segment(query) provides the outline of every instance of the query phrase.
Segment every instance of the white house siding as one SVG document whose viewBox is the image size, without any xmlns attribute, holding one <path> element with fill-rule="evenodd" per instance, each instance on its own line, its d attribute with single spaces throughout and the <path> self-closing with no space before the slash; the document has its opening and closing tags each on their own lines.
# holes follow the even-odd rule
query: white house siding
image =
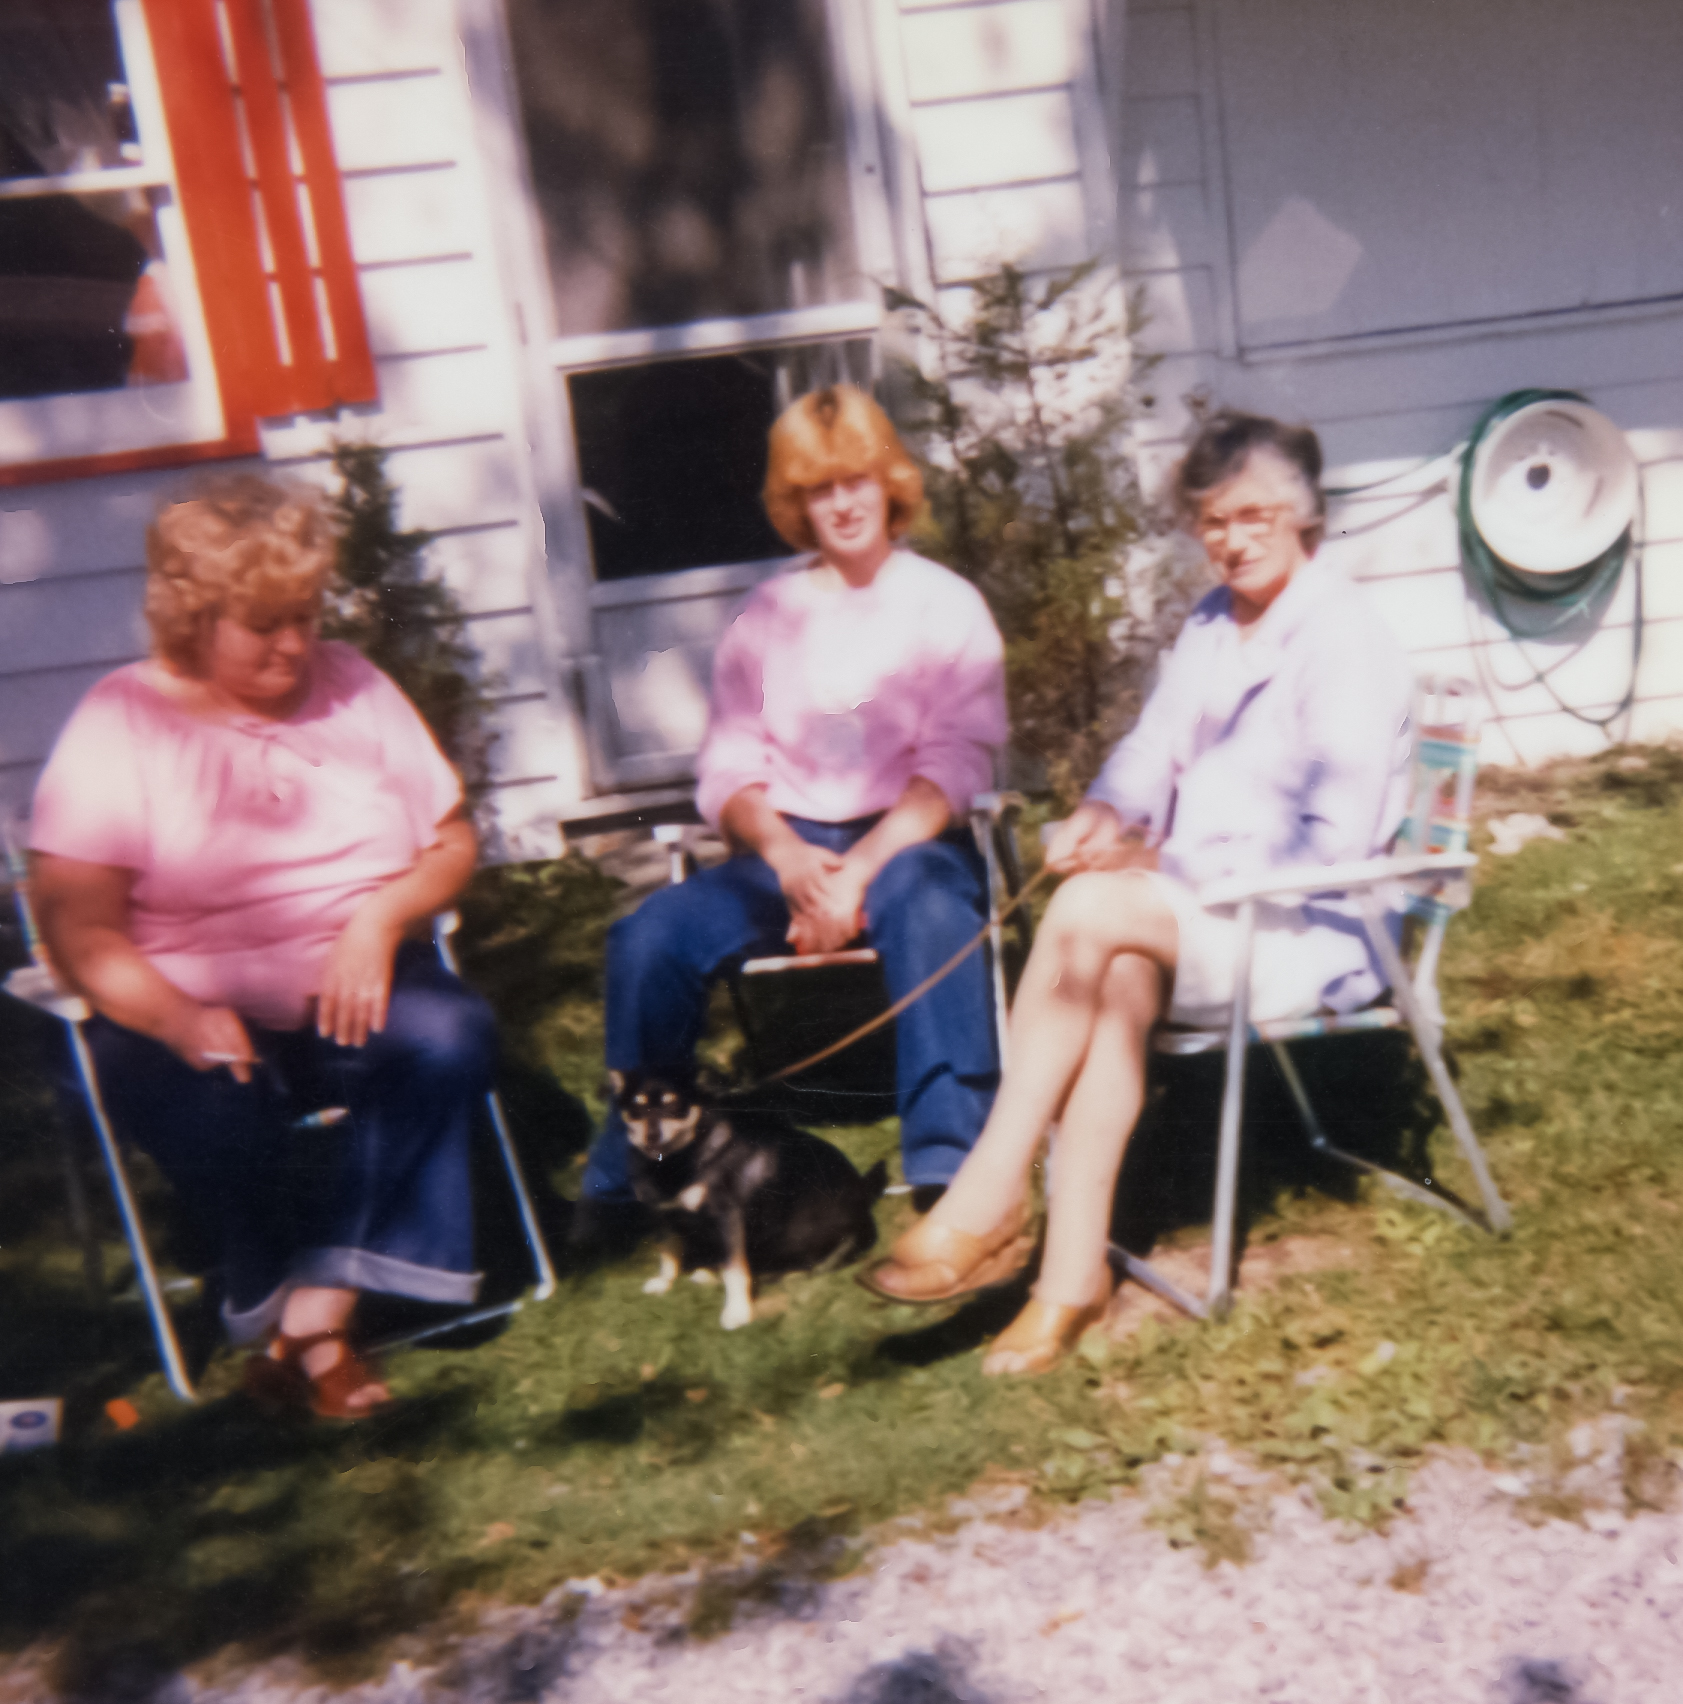
<svg viewBox="0 0 1683 1704">
<path fill-rule="evenodd" d="M 497 682 L 496 810 L 509 853 L 536 855 L 557 845 L 556 819 L 587 790 L 579 736 L 560 696 L 539 521 L 517 388 L 515 330 L 500 287 L 452 0 L 316 0 L 314 23 L 379 385 L 380 404 L 334 426 L 305 421 L 264 430 L 264 460 L 292 474 L 322 479 L 335 435 L 369 439 L 388 447 L 388 471 L 403 494 L 402 522 L 438 532 L 428 560 L 451 584 L 469 615 L 469 634 Z M 22 809 L 56 731 L 82 692 L 105 670 L 145 653 L 146 635 L 140 613 L 144 527 L 160 497 L 190 484 L 197 469 L 59 482 L 0 491 L 0 808 Z"/>
<path fill-rule="evenodd" d="M 1112 216 L 1108 153 L 1097 87 L 1091 6 L 1082 0 L 900 0 L 897 23 L 899 63 L 885 66 L 885 80 L 905 104 L 905 117 L 919 172 L 930 278 L 910 283 L 954 287 L 1008 258 L 1033 267 L 1062 267 L 1110 251 Z"/>
<path fill-rule="evenodd" d="M 1393 486 L 1334 505 L 1327 551 L 1368 585 L 1418 666 L 1479 681 L 1494 711 L 1485 742 L 1489 760 L 1529 762 L 1600 749 L 1610 736 L 1562 711 L 1533 671 L 1565 659 L 1549 679 L 1562 701 L 1592 715 L 1613 709 L 1630 678 L 1631 574 L 1587 644 L 1518 647 L 1469 593 L 1461 568 L 1453 504 L 1458 463 L 1406 473 L 1464 439 L 1489 401 L 1530 385 L 1580 390 L 1624 429 L 1643 470 L 1645 633 L 1636 707 L 1611 732 L 1649 740 L 1683 731 L 1683 349 L 1683 314 L 1675 303 L 1557 312 L 1593 290 L 1579 275 L 1596 245 L 1579 239 L 1574 221 L 1602 221 L 1597 195 L 1616 201 L 1631 188 L 1609 160 L 1601 176 L 1557 170 L 1536 203 L 1554 222 L 1564 255 L 1560 279 L 1538 278 L 1537 245 L 1524 265 L 1492 280 L 1478 253 L 1466 255 L 1471 297 L 1498 286 L 1535 292 L 1537 301 L 1509 303 L 1509 317 L 1433 329 L 1418 322 L 1435 289 L 1452 315 L 1459 275 L 1398 278 L 1396 313 L 1415 322 L 1394 334 L 1261 349 L 1257 311 L 1289 315 L 1294 303 L 1264 299 L 1265 277 L 1243 271 L 1259 240 L 1253 224 L 1235 216 L 1233 178 L 1290 200 L 1282 162 L 1318 148 L 1327 174 L 1350 173 L 1352 196 L 1377 198 L 1376 167 L 1351 129 L 1314 124 L 1309 135 L 1253 135 L 1235 120 L 1235 68 L 1216 63 L 1224 0 L 1129 0 L 1122 57 L 1119 241 L 1128 279 L 1141 290 L 1150 315 L 1141 343 L 1165 356 L 1147 385 L 1155 400 L 1138 434 L 1148 479 L 1160 481 L 1183 439 L 1187 392 L 1315 425 L 1328 452 L 1330 485 L 1355 485 L 1403 472 Z M 1461 171 L 1515 172 L 1514 145 L 1548 179 L 1549 135 L 1510 138 L 1517 96 L 1492 116 L 1487 159 L 1477 160 L 1476 107 L 1448 87 L 1445 122 L 1459 125 Z M 1627 52 L 1613 72 L 1669 55 L 1660 70 L 1674 88 L 1683 71 L 1670 0 L 1622 0 L 1603 24 L 1626 31 Z M 1645 254 L 1620 253 L 1611 294 L 1683 288 L 1670 221 L 1662 219 Z M 1266 0 L 1281 16 L 1298 6 L 1297 75 L 1315 79 L 1314 28 L 1323 0 Z M 1370 217 L 1394 219 L 1427 256 L 1443 250 L 1426 212 L 1384 201 Z M 1428 190 L 1445 167 L 1427 155 L 1442 139 L 1421 131 L 1398 131 L 1393 150 L 1404 164 L 1418 157 Z M 1327 268 L 1342 265 L 1339 233 L 1292 209 L 1296 250 L 1319 241 Z M 1432 0 L 1420 22 L 1422 53 L 1455 46 L 1454 21 Z M 1670 125 L 1670 106 L 1623 118 L 1620 124 Z M 1633 92 L 1615 85 L 1597 97 L 1611 116 Z M 1536 74 L 1515 41 L 1512 78 Z M 1514 242 L 1542 243 L 1516 212 Z M 1550 102 L 1540 96 L 1531 119 L 1547 125 Z M 1581 290 L 1580 296 L 1551 300 L 1553 286 Z M 1258 162 L 1248 151 L 1272 148 L 1279 157 Z M 1528 185 L 1514 194 L 1524 213 Z"/>
</svg>

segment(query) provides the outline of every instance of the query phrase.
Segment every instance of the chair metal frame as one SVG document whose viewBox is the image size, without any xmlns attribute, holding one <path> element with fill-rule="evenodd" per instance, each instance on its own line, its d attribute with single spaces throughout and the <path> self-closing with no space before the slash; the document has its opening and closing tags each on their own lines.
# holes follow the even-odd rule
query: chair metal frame
<svg viewBox="0 0 1683 1704">
<path fill-rule="evenodd" d="M 1467 876 L 1478 860 L 1468 849 L 1480 727 L 1475 690 L 1466 682 L 1429 677 L 1421 682 L 1414 719 L 1417 740 L 1410 812 L 1393 855 L 1334 865 L 1275 870 L 1262 878 L 1210 882 L 1197 895 L 1204 907 L 1236 907 L 1240 938 L 1234 1006 L 1225 1030 L 1161 1026 L 1153 1037 L 1153 1052 L 1175 1057 L 1224 1050 L 1227 1056 L 1221 1113 L 1208 1290 L 1202 1304 L 1141 1258 L 1111 1245 L 1128 1274 L 1195 1317 L 1221 1316 L 1231 1307 L 1242 1114 L 1247 1057 L 1252 1045 L 1265 1045 L 1288 1089 L 1314 1151 L 1379 1180 L 1394 1193 L 1502 1236 L 1512 1227 L 1511 1213 L 1499 1193 L 1442 1054 L 1443 1015 L 1437 989 L 1439 955 L 1448 918 L 1471 901 Z M 1288 1050 L 1288 1043 L 1405 1026 L 1411 1031 L 1456 1142 L 1475 1179 L 1486 1217 L 1482 1224 L 1455 1200 L 1334 1145 L 1321 1126 Z M 1347 1013 L 1250 1023 L 1250 980 L 1258 904 L 1332 894 L 1353 899 L 1389 987 L 1386 1003 Z M 1408 970 L 1387 923 L 1399 908 L 1426 923 L 1417 964 Z"/>
<path fill-rule="evenodd" d="M 31 904 L 25 859 L 8 834 L 6 850 L 15 907 L 24 931 L 32 962 L 8 974 L 2 986 L 6 994 L 61 1021 L 67 1033 L 83 1099 L 93 1125 L 169 1388 L 183 1403 L 197 1400 L 119 1141 L 106 1108 L 95 1064 L 83 1029 L 93 1011 L 85 999 L 61 987 L 47 958 Z M 556 1293 L 556 1275 L 497 1092 L 488 1091 L 485 1101 L 534 1265 L 533 1300 L 544 1301 Z M 78 1168 L 70 1124 L 60 1118 L 60 1153 L 69 1197 L 72 1225 L 83 1248 L 85 1272 L 96 1295 L 103 1293 L 100 1254 Z M 392 1347 L 517 1311 L 523 1303 L 517 1300 L 465 1314 L 381 1344 Z M 434 918 L 434 944 L 448 970 L 460 975 L 450 938 L 459 926 L 459 916 L 451 910 Z"/>
</svg>

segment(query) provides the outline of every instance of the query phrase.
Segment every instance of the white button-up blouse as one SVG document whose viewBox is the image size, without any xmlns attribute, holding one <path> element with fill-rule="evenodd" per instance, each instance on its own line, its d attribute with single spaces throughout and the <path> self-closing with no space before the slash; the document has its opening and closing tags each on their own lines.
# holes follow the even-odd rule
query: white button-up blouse
<svg viewBox="0 0 1683 1704">
<path fill-rule="evenodd" d="M 1407 808 L 1412 674 L 1398 643 L 1363 593 L 1328 563 L 1305 564 L 1243 641 L 1225 586 L 1208 594 L 1191 613 L 1133 730 L 1114 750 L 1087 796 L 1113 806 L 1124 822 L 1160 843 L 1160 869 L 1193 887 L 1224 877 L 1259 876 L 1274 868 L 1363 858 L 1387 851 Z M 1384 985 L 1358 920 L 1338 901 L 1318 900 L 1307 907 L 1302 951 L 1316 953 L 1326 1007 L 1349 1011 L 1378 996 Z"/>
</svg>

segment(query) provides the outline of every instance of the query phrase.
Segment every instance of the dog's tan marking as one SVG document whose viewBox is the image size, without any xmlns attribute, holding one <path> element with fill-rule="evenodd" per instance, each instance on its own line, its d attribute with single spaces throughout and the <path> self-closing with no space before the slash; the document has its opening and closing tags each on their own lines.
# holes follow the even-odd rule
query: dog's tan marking
<svg viewBox="0 0 1683 1704">
<path fill-rule="evenodd" d="M 664 1295 L 669 1292 L 677 1278 L 680 1268 L 678 1246 L 675 1242 L 662 1244 L 658 1252 L 659 1267 L 656 1274 L 643 1285 L 643 1293 L 649 1295 Z"/>
<path fill-rule="evenodd" d="M 682 1120 L 663 1116 L 658 1119 L 662 1149 L 666 1151 L 676 1151 L 688 1146 L 694 1139 L 701 1116 L 701 1107 L 697 1103 Z"/>
<path fill-rule="evenodd" d="M 684 1211 L 698 1212 L 707 1200 L 707 1186 L 699 1182 L 686 1188 L 676 1197 L 677 1203 Z"/>
</svg>

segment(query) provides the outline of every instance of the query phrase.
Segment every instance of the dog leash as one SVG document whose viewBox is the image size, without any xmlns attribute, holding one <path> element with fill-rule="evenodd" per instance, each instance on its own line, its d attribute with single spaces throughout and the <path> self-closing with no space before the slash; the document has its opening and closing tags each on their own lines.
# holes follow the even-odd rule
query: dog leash
<svg viewBox="0 0 1683 1704">
<path fill-rule="evenodd" d="M 948 976 L 986 940 L 996 924 L 1001 924 L 1025 903 L 1038 886 L 1054 872 L 1044 867 L 1032 876 L 1001 911 L 997 919 L 990 919 L 976 935 L 939 968 L 880 1014 L 813 1054 L 731 1093 L 745 1094 L 792 1077 L 841 1052 L 890 1023 Z"/>
</svg>

